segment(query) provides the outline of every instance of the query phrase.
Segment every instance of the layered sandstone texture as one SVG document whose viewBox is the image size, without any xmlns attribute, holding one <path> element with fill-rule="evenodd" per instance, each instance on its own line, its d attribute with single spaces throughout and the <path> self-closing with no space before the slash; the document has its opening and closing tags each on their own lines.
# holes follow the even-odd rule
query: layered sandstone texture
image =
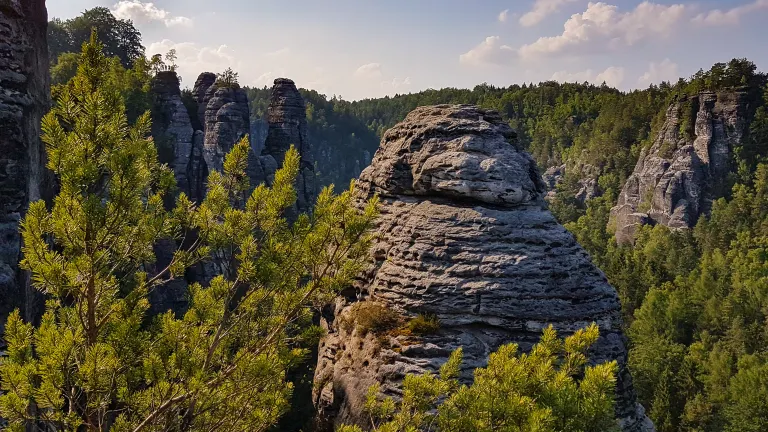
<svg viewBox="0 0 768 432">
<path fill-rule="evenodd" d="M 34 316 L 36 307 L 32 304 L 35 297 L 18 265 L 21 254 L 21 240 L 19 230 L 19 223 L 31 201 L 45 198 L 47 185 L 43 146 L 40 139 L 40 121 L 50 105 L 47 38 L 47 12 L 44 0 L 1 0 L 0 5 L 0 334 L 7 312 L 16 307 L 22 307 L 28 320 Z"/>
<path fill-rule="evenodd" d="M 193 151 L 193 140 L 194 132 L 189 114 L 181 99 L 180 82 L 176 72 L 162 71 L 155 76 L 152 83 L 152 92 L 154 99 L 152 131 L 152 135 L 160 151 L 161 158 L 168 159 L 162 161 L 169 163 L 174 172 L 178 188 L 188 194 L 190 193 L 191 185 L 195 180 L 190 178 L 191 169 L 190 165 Z"/>
<path fill-rule="evenodd" d="M 384 395 L 398 397 L 405 374 L 436 372 L 455 348 L 464 347 L 463 381 L 471 380 L 473 370 L 486 364 L 489 355 L 503 344 L 516 343 L 529 350 L 550 323 L 563 337 L 596 321 L 602 334 L 593 349 L 593 361 L 616 360 L 620 366 L 617 394 L 617 413 L 624 431 L 654 430 L 636 399 L 627 365 L 627 353 L 618 295 L 570 233 L 557 223 L 544 202 L 546 187 L 531 156 L 518 145 L 516 135 L 497 113 L 468 105 L 440 105 L 418 108 L 385 134 L 371 165 L 362 172 L 359 182 L 358 206 L 377 193 L 381 200 L 381 214 L 377 223 L 378 235 L 370 268 L 322 316 L 327 335 L 320 344 L 314 394 L 320 430 L 331 430 L 336 424 L 353 423 L 368 427 L 369 421 L 363 410 L 367 389 L 378 382 Z M 434 314 L 439 320 L 438 330 L 420 337 L 400 331 L 367 331 L 356 323 L 363 304 L 377 304 L 393 312 L 404 323 L 420 314 Z"/>
<path fill-rule="evenodd" d="M 747 126 L 748 97 L 745 92 L 734 91 L 721 93 L 705 92 L 695 96 L 681 98 L 669 107 L 661 130 L 651 147 L 643 149 L 633 173 L 626 182 L 611 213 L 616 227 L 616 238 L 619 243 L 632 243 L 637 227 L 646 224 L 660 224 L 675 229 L 686 229 L 694 226 L 701 215 L 709 213 L 713 200 L 723 195 L 734 148 L 741 145 Z"/>
<path fill-rule="evenodd" d="M 275 80 L 267 113 L 268 130 L 264 147 L 264 156 L 271 156 L 278 167 L 282 165 L 286 153 L 292 144 L 300 154 L 300 171 L 296 183 L 297 195 L 296 210 L 300 213 L 306 213 L 312 210 L 317 192 L 314 158 L 308 135 L 308 129 L 305 103 L 294 82 L 289 79 L 279 78 Z"/>
</svg>

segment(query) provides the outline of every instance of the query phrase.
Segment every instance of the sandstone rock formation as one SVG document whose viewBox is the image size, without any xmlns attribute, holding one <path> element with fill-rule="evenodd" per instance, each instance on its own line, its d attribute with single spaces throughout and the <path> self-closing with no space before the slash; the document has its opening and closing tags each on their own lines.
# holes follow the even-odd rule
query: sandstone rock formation
<svg viewBox="0 0 768 432">
<path fill-rule="evenodd" d="M 503 344 L 514 342 L 528 350 L 550 323 L 564 336 L 595 321 L 601 327 L 601 337 L 591 357 L 596 361 L 617 360 L 620 366 L 617 412 L 625 432 L 654 430 L 635 398 L 631 377 L 626 367 L 627 353 L 618 295 L 570 233 L 558 224 L 542 199 L 546 189 L 533 159 L 517 145 L 515 134 L 498 113 L 467 105 L 441 105 L 418 108 L 385 134 L 371 165 L 361 173 L 358 205 L 377 192 L 381 199 L 381 213 L 371 266 L 348 291 L 322 314 L 327 334 L 320 344 L 314 394 L 321 431 L 342 423 L 369 424 L 362 411 L 368 387 L 379 382 L 384 395 L 398 396 L 404 375 L 436 370 L 458 346 L 464 349 L 463 381 L 471 379 L 472 369 L 485 365 L 489 354 Z M 382 304 L 405 321 L 423 312 L 437 315 L 441 328 L 432 334 L 417 337 L 400 332 L 374 334 L 344 323 L 356 322 L 355 304 Z"/>
<path fill-rule="evenodd" d="M 579 174 L 577 185 L 577 189 L 575 193 L 575 197 L 581 205 L 586 206 L 586 202 L 601 195 L 601 191 L 599 187 L 597 179 L 598 175 L 598 171 L 593 165 L 585 165 L 578 167 L 574 167 Z M 556 193 L 557 187 L 566 180 L 566 172 L 567 168 L 566 163 L 558 166 L 550 167 L 542 176 L 548 191 L 546 197 L 547 201 L 553 199 Z"/>
<path fill-rule="evenodd" d="M 306 114 L 306 106 L 292 79 L 279 78 L 274 81 L 267 117 L 269 127 L 264 148 L 265 155 L 271 156 L 276 162 L 278 167 L 282 165 L 286 151 L 293 145 L 301 156 L 300 172 L 297 181 L 297 196 L 296 211 L 301 212 L 308 212 L 313 207 L 316 194 L 316 184 L 313 153 L 308 137 Z"/>
<path fill-rule="evenodd" d="M 192 145 L 192 151 L 188 170 L 189 188 L 190 186 L 189 195 L 190 199 L 196 202 L 201 202 L 204 198 L 206 190 L 206 184 L 208 173 L 208 169 L 203 156 L 204 152 L 204 132 L 201 130 L 196 130 L 193 136 Z"/>
<path fill-rule="evenodd" d="M 193 95 L 198 105 L 198 119 L 201 125 L 205 125 L 205 113 L 208 102 L 210 98 L 206 99 L 207 93 L 211 86 L 213 86 L 216 80 L 216 74 L 209 72 L 203 72 L 198 77 L 193 88 Z"/>
<path fill-rule="evenodd" d="M 662 224 L 674 229 L 690 228 L 696 224 L 700 215 L 708 213 L 712 200 L 722 196 L 733 148 L 741 143 L 746 127 L 747 94 L 740 92 L 727 92 L 719 93 L 705 92 L 698 95 L 677 101 L 668 108 L 665 122 L 658 136 L 651 147 L 642 150 L 634 171 L 625 184 L 619 197 L 617 206 L 612 209 L 612 217 L 616 225 L 616 240 L 621 243 L 632 242 L 637 226 L 645 224 Z"/>
<path fill-rule="evenodd" d="M 192 155 L 193 139 L 194 132 L 188 112 L 181 99 L 180 83 L 176 72 L 164 71 L 158 73 L 154 78 L 152 84 L 152 92 L 154 99 L 154 106 L 152 112 L 152 135 L 160 151 L 161 161 L 168 163 L 174 171 L 178 188 L 185 193 L 190 194 L 190 163 Z"/>
<path fill-rule="evenodd" d="M 546 199 L 552 199 L 556 192 L 557 188 L 564 180 L 565 175 L 566 171 L 566 164 L 555 166 L 549 168 L 542 174 L 542 178 L 546 185 L 547 189 Z"/>
<path fill-rule="evenodd" d="M 35 294 L 18 268 L 21 243 L 18 225 L 30 202 L 45 197 L 48 176 L 45 169 L 44 147 L 40 139 L 40 121 L 50 105 L 47 38 L 47 12 L 44 0 L 8 0 L 0 2 L 0 334 L 7 312 L 16 307 L 22 307 L 27 319 L 32 319 L 36 311 L 33 302 Z"/>
<path fill-rule="evenodd" d="M 208 100 L 205 112 L 203 154 L 208 170 L 223 170 L 224 158 L 237 142 L 250 133 L 250 110 L 246 93 L 240 86 L 230 87 L 220 87 L 215 84 L 207 90 L 204 100 Z M 248 172 L 252 188 L 263 182 L 266 178 L 259 155 L 254 150 L 252 145 L 249 157 Z"/>
</svg>

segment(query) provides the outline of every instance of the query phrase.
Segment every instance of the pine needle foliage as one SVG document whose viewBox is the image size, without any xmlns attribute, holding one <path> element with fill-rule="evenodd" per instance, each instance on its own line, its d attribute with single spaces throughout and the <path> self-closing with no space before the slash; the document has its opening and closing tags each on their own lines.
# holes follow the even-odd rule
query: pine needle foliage
<svg viewBox="0 0 768 432">
<path fill-rule="evenodd" d="M 290 225 L 283 216 L 297 198 L 293 185 L 299 169 L 299 153 L 291 147 L 271 187 L 259 185 L 252 190 L 246 172 L 249 148 L 247 138 L 236 144 L 225 160 L 223 172 L 211 172 L 205 200 L 197 205 L 181 193 L 170 211 L 165 205 L 175 184 L 172 171 L 157 162 L 157 149 L 149 135 L 150 115 L 143 114 L 132 127 L 127 124 L 123 99 L 108 78 L 109 62 L 94 35 L 84 46 L 76 77 L 59 92 L 56 107 L 43 120 L 43 136 L 48 152 L 48 167 L 58 176 L 61 190 L 49 210 L 43 202 L 33 203 L 23 222 L 24 268 L 31 272 L 33 285 L 47 296 L 46 310 L 39 327 L 23 321 L 17 311 L 10 316 L 6 328 L 7 356 L 0 361 L 0 414 L 12 431 L 263 431 L 271 427 L 288 408 L 292 388 L 285 378 L 287 368 L 307 355 L 300 342 L 317 339 L 318 329 L 307 326 L 312 307 L 328 301 L 361 270 L 371 245 L 370 227 L 378 205 L 374 198 L 361 210 L 354 205 L 355 188 L 335 196 L 331 187 L 322 191 L 311 216 L 303 215 Z M 217 273 L 210 282 L 189 286 L 189 309 L 182 317 L 170 312 L 154 317 L 148 316 L 150 291 L 164 289 L 165 284 L 204 259 Z M 147 274 L 155 260 L 153 245 L 169 238 L 182 245 L 167 268 Z"/>
<path fill-rule="evenodd" d="M 614 400 L 617 366 L 615 361 L 588 367 L 586 352 L 599 336 L 598 326 L 592 325 L 562 340 L 551 326 L 545 330 L 540 342 L 528 353 L 520 353 L 516 344 L 502 346 L 490 356 L 487 367 L 475 369 L 473 385 L 459 385 L 458 380 L 462 358 L 461 348 L 455 351 L 441 368 L 439 374 L 409 375 L 404 380 L 402 398 L 399 403 L 390 398 L 379 399 L 379 388 L 375 385 L 369 390 L 366 408 L 370 415 L 373 430 L 381 432 L 408 432 L 425 431 L 456 432 L 465 431 L 482 432 L 499 431 L 522 432 L 559 432 L 618 431 L 614 415 Z M 338 432 L 362 432 L 359 427 L 344 426 Z"/>
</svg>

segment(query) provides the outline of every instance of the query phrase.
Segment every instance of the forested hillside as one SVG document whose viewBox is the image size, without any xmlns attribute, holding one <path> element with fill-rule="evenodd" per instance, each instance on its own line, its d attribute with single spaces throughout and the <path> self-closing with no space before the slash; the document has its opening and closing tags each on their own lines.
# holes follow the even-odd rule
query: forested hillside
<svg viewBox="0 0 768 432">
<path fill-rule="evenodd" d="M 640 397 L 660 431 L 760 431 L 766 427 L 768 407 L 768 227 L 768 167 L 761 165 L 768 156 L 768 122 L 766 77 L 748 60 L 736 59 L 672 84 L 664 83 L 627 94 L 605 86 L 549 82 L 504 88 L 481 85 L 472 90 L 444 89 L 380 99 L 356 101 L 327 100 L 312 92 L 303 92 L 312 103 L 311 128 L 314 138 L 343 143 L 336 151 L 357 159 L 364 152 L 375 152 L 380 135 L 417 106 L 444 103 L 468 103 L 496 109 L 506 117 L 542 170 L 565 163 L 567 171 L 551 201 L 551 209 L 589 252 L 621 295 L 632 345 L 630 360 Z M 646 226 L 639 232 L 634 246 L 617 246 L 608 217 L 622 187 L 637 162 L 641 149 L 649 146 L 658 133 L 668 106 L 675 100 L 703 91 L 725 92 L 740 91 L 748 93 L 748 132 L 741 147 L 732 149 L 734 171 L 723 188 L 728 192 L 716 202 L 710 218 L 702 218 L 694 230 L 672 231 L 662 226 Z M 585 203 L 576 197 L 584 177 L 596 180 L 599 196 Z M 256 92 L 252 92 L 254 107 L 262 103 Z M 368 134 L 361 134 L 360 124 L 367 126 Z"/>
<path fill-rule="evenodd" d="M 765 76 L 747 59 L 734 59 L 673 83 L 660 83 L 643 90 L 623 92 L 604 85 L 546 82 L 501 88 L 482 84 L 472 89 L 444 89 L 350 102 L 302 89 L 320 182 L 344 187 L 370 162 L 384 132 L 417 106 L 448 103 L 465 103 L 498 110 L 518 134 L 521 144 L 532 154 L 542 171 L 565 164 L 565 171 L 550 199 L 550 208 L 583 245 L 620 294 L 630 341 L 630 364 L 640 399 L 659 431 L 768 431 L 768 164 L 768 89 Z M 661 225 L 639 227 L 634 244 L 619 245 L 615 240 L 610 213 L 628 177 L 632 174 L 642 150 L 649 147 L 658 135 L 670 104 L 704 91 L 718 93 L 741 92 L 746 94 L 745 134 L 739 147 L 730 149 L 731 170 L 708 214 L 700 218 L 693 229 L 671 230 Z M 93 22 L 110 31 L 98 32 L 111 59 L 108 78 L 126 100 L 127 119 L 132 122 L 152 104 L 149 85 L 153 72 L 164 66 L 159 57 L 144 59 L 138 32 L 128 23 L 110 19 L 97 10 L 74 20 L 52 22 L 50 33 L 53 83 L 65 83 L 75 74 L 78 49 Z M 264 119 L 269 101 L 269 89 L 248 89 L 252 120 Z M 681 135 L 692 134 L 696 111 L 682 112 Z M 586 180 L 595 185 L 588 201 L 579 194 Z"/>
</svg>

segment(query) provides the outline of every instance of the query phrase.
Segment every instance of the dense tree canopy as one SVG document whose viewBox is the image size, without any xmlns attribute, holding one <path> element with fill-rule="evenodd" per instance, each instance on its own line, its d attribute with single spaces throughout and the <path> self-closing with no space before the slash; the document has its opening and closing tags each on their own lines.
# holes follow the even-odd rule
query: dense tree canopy
<svg viewBox="0 0 768 432">
<path fill-rule="evenodd" d="M 49 23 L 48 32 L 49 55 L 52 63 L 56 63 L 61 54 L 70 52 L 79 53 L 81 46 L 89 40 L 91 32 L 94 28 L 103 45 L 104 53 L 109 57 L 118 57 L 125 68 L 130 68 L 137 59 L 144 57 L 144 48 L 141 41 L 141 35 L 130 20 L 117 19 L 107 7 L 97 7 L 85 11 L 81 16 L 64 21 L 60 19 L 54 19 Z"/>
<path fill-rule="evenodd" d="M 711 214 L 701 219 L 693 230 L 672 231 L 662 226 L 644 227 L 638 231 L 634 245 L 617 246 L 609 231 L 609 211 L 616 197 L 605 195 L 589 202 L 584 216 L 566 226 L 589 251 L 617 289 L 622 299 L 631 342 L 630 365 L 641 402 L 646 406 L 659 431 L 758 431 L 767 428 L 768 362 L 768 194 L 768 168 L 765 149 L 767 145 L 765 107 L 768 100 L 768 90 L 762 77 L 758 88 L 742 87 L 756 96 L 758 108 L 750 119 L 749 133 L 734 154 L 733 164 L 738 167 L 732 191 L 714 203 Z M 729 83 L 748 81 L 731 77 L 722 79 Z M 710 80 L 705 74 L 695 80 Z"/>
</svg>

